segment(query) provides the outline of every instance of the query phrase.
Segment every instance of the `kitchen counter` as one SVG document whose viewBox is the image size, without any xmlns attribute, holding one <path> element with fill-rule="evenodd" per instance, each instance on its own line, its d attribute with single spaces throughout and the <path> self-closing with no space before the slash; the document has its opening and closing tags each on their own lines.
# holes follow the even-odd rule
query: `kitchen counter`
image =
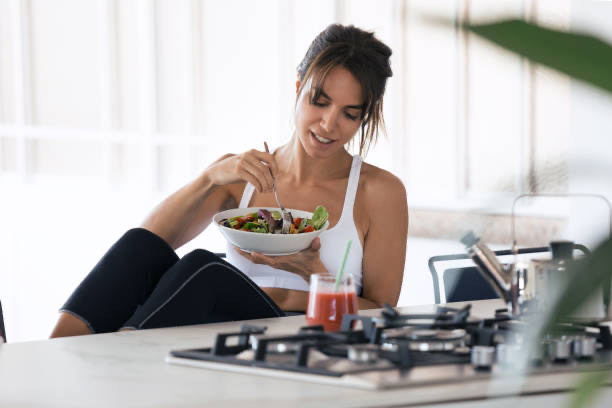
<svg viewBox="0 0 612 408">
<path fill-rule="evenodd" d="M 108 407 L 122 406 L 143 407 L 224 406 L 232 407 L 249 406 L 282 407 L 286 408 L 331 406 L 336 407 L 379 407 L 420 405 L 457 407 L 474 406 L 561 406 L 570 394 L 562 393 L 530 394 L 530 390 L 535 390 L 538 381 L 555 382 L 560 388 L 577 380 L 576 374 L 560 374 L 530 378 L 520 387 L 528 393 L 519 397 L 504 397 L 509 381 L 486 381 L 429 386 L 417 388 L 376 391 L 369 391 L 283 379 L 167 364 L 165 358 L 169 350 L 211 346 L 218 332 L 236 330 L 242 322 L 226 323 L 93 335 L 33 342 L 0 344 L 0 407 L 29 407 L 42 406 L 75 407 L 93 406 Z M 249 323 L 268 326 L 268 334 L 290 333 L 306 323 L 303 315 L 282 318 L 254 320 Z M 500 300 L 472 302 L 472 315 L 485 317 L 504 305 Z M 403 313 L 427 313 L 435 310 L 435 304 L 400 308 Z M 607 407 L 612 399 L 612 388 L 604 387 L 597 403 Z M 361 312 L 367 315 L 379 315 L 379 310 Z M 483 399 L 495 395 L 494 399 Z"/>
</svg>

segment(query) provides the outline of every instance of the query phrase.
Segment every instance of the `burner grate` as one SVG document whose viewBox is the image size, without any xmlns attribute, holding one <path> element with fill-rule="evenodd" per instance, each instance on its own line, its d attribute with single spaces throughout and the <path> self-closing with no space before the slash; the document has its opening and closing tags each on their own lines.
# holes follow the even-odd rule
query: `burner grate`
<svg viewBox="0 0 612 408">
<path fill-rule="evenodd" d="M 470 355 L 462 355 L 449 353 L 429 352 L 412 352 L 412 359 L 414 367 L 421 366 L 437 365 L 448 364 L 470 364 Z"/>
<path fill-rule="evenodd" d="M 266 335 L 266 327 L 242 325 L 239 332 L 218 334 L 213 347 L 187 350 L 176 350 L 169 352 L 172 357 L 203 361 L 217 365 L 235 365 L 244 367 L 261 368 L 335 377 L 351 374 L 390 370 L 397 370 L 401 373 L 419 367 L 447 365 L 472 365 L 475 346 L 496 351 L 510 363 L 513 358 L 511 354 L 520 352 L 522 328 L 526 325 L 526 321 L 511 319 L 506 310 L 497 310 L 492 318 L 480 319 L 470 317 L 471 305 L 458 309 L 440 307 L 432 314 L 401 314 L 386 304 L 381 316 L 344 315 L 340 332 L 324 332 L 321 326 L 304 326 L 295 334 L 283 336 Z M 585 323 L 569 322 L 557 326 L 553 332 L 570 338 L 581 337 L 596 337 L 601 349 L 597 358 L 588 357 L 593 362 L 606 353 L 605 358 L 610 359 L 612 347 L 612 337 L 609 326 L 596 323 Z M 556 360 L 548 355 L 535 353 L 533 361 L 543 367 L 547 364 L 552 365 Z M 557 344 L 554 333 L 549 333 L 543 341 L 546 348 L 542 347 L 535 351 L 544 352 Z M 587 359 L 576 358 L 562 360 L 566 363 L 588 363 Z M 492 359 L 490 365 L 506 364 Z"/>
</svg>

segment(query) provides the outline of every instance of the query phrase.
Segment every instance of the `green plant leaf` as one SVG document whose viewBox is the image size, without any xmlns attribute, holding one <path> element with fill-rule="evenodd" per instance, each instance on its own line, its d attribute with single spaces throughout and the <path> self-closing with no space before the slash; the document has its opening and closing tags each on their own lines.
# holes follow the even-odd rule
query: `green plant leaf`
<svg viewBox="0 0 612 408">
<path fill-rule="evenodd" d="M 594 372 L 586 372 L 581 378 L 574 393 L 569 401 L 568 406 L 570 408 L 577 408 L 589 406 L 605 383 L 605 382 L 610 374 L 608 371 L 596 371 Z"/>
<path fill-rule="evenodd" d="M 584 260 L 576 263 L 567 272 L 566 279 L 561 288 L 560 296 L 551 305 L 550 310 L 539 326 L 537 332 L 541 333 L 535 338 L 541 338 L 542 334 L 554 332 L 555 325 L 562 322 L 567 321 L 569 315 L 573 312 L 587 299 L 594 295 L 596 291 L 603 290 L 603 299 L 605 304 L 609 304 L 611 279 L 612 275 L 612 239 L 609 238 L 599 245 L 596 250 Z M 575 408 L 581 408 L 589 406 L 610 375 L 610 371 L 596 371 L 584 373 L 581 377 L 573 393 L 568 402 L 568 407 Z"/>
<path fill-rule="evenodd" d="M 567 320 L 567 317 L 581 305 L 585 300 L 594 295 L 596 291 L 603 290 L 603 297 L 606 304 L 609 304 L 610 291 L 610 282 L 612 275 L 612 239 L 607 239 L 597 247 L 593 253 L 584 260 L 580 262 L 575 263 L 571 269 L 567 271 L 566 280 L 562 286 L 560 295 L 557 299 L 556 303 L 551 304 L 550 312 L 541 328 L 545 331 L 550 330 L 555 324 Z"/>
<path fill-rule="evenodd" d="M 508 20 L 482 25 L 463 25 L 462 27 L 506 49 L 537 63 L 548 67 L 585 82 L 605 91 L 612 93 L 612 46 L 593 36 L 577 33 L 571 33 L 544 28 L 521 20 Z M 556 324 L 567 320 L 567 317 L 598 290 L 603 290 L 604 303 L 609 304 L 612 273 L 612 239 L 608 239 L 599 245 L 597 249 L 583 261 L 575 264 L 573 268 L 569 270 L 559 296 L 551 306 L 548 313 L 539 323 L 534 333 L 540 333 L 533 338 L 536 342 L 544 333 L 553 331 Z M 611 374 L 606 371 L 585 372 L 568 403 L 569 407 L 576 408 L 588 406 Z"/>
<path fill-rule="evenodd" d="M 496 44 L 530 60 L 591 84 L 599 88 L 612 93 L 612 46 L 598 38 L 588 35 L 553 30 L 520 20 L 508 20 L 489 24 L 477 25 L 466 24 L 463 27 Z"/>
</svg>

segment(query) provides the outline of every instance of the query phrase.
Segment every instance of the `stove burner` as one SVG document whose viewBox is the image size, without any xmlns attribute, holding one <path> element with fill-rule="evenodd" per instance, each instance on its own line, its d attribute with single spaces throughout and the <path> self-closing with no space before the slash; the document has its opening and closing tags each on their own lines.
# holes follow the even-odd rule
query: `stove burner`
<svg viewBox="0 0 612 408">
<path fill-rule="evenodd" d="M 298 348 L 298 343 L 292 342 L 285 342 L 280 341 L 276 342 L 268 342 L 266 349 L 267 353 L 273 353 L 280 354 L 293 353 L 297 352 Z M 256 350 L 259 345 L 259 339 L 265 339 L 265 336 L 255 335 L 250 335 L 250 341 L 252 350 Z"/>
<path fill-rule="evenodd" d="M 463 329 L 453 329 L 455 330 L 445 331 L 440 331 L 436 334 L 436 338 L 443 340 L 462 340 L 464 339 L 466 335 L 466 331 Z"/>
<path fill-rule="evenodd" d="M 364 344 L 362 345 L 352 345 L 348 346 L 348 358 L 352 361 L 358 363 L 372 363 L 377 361 L 379 357 L 380 346 L 373 344 Z"/>
<path fill-rule="evenodd" d="M 454 354 L 459 355 L 469 355 L 471 351 L 470 347 L 464 346 L 458 346 L 460 347 L 456 347 L 453 351 Z"/>
<path fill-rule="evenodd" d="M 417 330 L 409 331 L 407 334 L 410 339 L 415 340 L 432 340 L 436 339 L 439 332 L 438 330 L 429 330 L 423 329 L 421 330 Z"/>
<path fill-rule="evenodd" d="M 541 341 L 540 346 L 530 350 L 523 346 L 523 331 L 527 325 L 525 321 L 513 320 L 503 311 L 497 311 L 494 317 L 487 319 L 469 317 L 470 305 L 460 309 L 441 307 L 433 314 L 402 314 L 390 307 L 386 307 L 380 316 L 345 315 L 339 332 L 324 332 L 322 327 L 308 326 L 291 335 L 267 335 L 265 327 L 242 326 L 239 332 L 218 334 L 213 348 L 171 351 L 171 357 L 201 360 L 246 367 L 271 368 L 277 371 L 288 371 L 334 377 L 386 370 L 394 370 L 401 377 L 409 370 L 438 365 L 456 365 L 468 373 L 472 372 L 470 366 L 479 371 L 486 371 L 495 365 L 510 366 L 521 360 L 522 353 L 530 353 L 529 363 L 544 370 L 565 365 L 569 368 L 578 364 L 603 363 L 612 364 L 612 337 L 609 326 L 598 323 L 566 323 L 559 325 Z"/>
<path fill-rule="evenodd" d="M 381 336 L 381 340 L 388 349 L 393 350 L 394 346 L 390 341 L 396 339 L 403 339 L 408 342 L 410 350 L 417 351 L 451 351 L 459 347 L 465 346 L 466 331 L 463 329 L 454 329 L 450 330 L 440 329 L 421 329 L 403 328 L 401 329 L 389 329 L 383 332 Z"/>
</svg>

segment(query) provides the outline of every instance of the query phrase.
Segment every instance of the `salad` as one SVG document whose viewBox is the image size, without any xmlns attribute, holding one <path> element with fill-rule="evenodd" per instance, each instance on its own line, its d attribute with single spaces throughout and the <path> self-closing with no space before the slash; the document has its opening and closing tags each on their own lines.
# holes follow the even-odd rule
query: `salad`
<svg viewBox="0 0 612 408">
<path fill-rule="evenodd" d="M 259 209 L 258 213 L 250 213 L 243 216 L 238 216 L 221 220 L 219 224 L 226 227 L 234 229 L 259 233 L 266 233 L 281 234 L 282 226 L 282 214 L 278 211 L 269 211 L 265 209 Z M 311 232 L 318 230 L 325 224 L 328 218 L 328 213 L 324 206 L 318 205 L 311 218 L 295 218 L 291 214 L 291 226 L 288 234 L 295 234 Z"/>
</svg>

